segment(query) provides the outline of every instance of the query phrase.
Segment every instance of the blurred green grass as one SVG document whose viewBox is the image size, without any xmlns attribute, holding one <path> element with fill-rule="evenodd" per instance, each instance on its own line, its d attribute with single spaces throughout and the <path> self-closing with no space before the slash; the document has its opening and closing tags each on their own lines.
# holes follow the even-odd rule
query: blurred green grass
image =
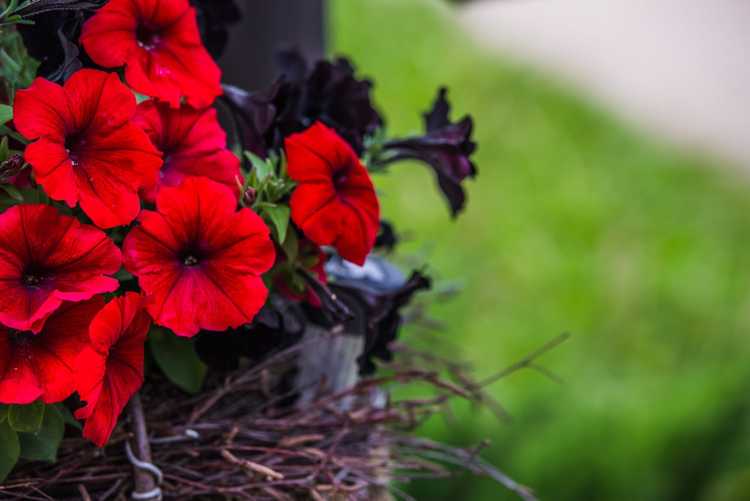
<svg viewBox="0 0 750 501">
<path fill-rule="evenodd" d="M 750 348 L 746 340 L 750 319 L 750 190 L 746 180 L 711 161 L 674 152 L 623 125 L 548 78 L 485 53 L 470 42 L 451 18 L 451 8 L 436 0 L 333 0 L 330 7 L 333 52 L 351 55 L 361 73 L 376 78 L 376 98 L 394 134 L 420 129 L 420 112 L 428 107 L 438 85 L 447 84 L 456 113 L 472 112 L 477 125 L 479 178 L 469 185 L 469 210 L 452 223 L 427 170 L 416 164 L 402 165 L 377 181 L 386 215 L 415 238 L 404 251 L 427 256 L 434 272 L 442 279 L 461 279 L 466 287 L 458 299 L 434 308 L 434 315 L 448 325 L 444 333 L 485 376 L 510 364 L 564 330 L 575 337 L 542 359 L 543 365 L 564 379 L 562 386 L 528 370 L 493 385 L 492 392 L 513 416 L 511 423 L 498 422 L 491 413 L 460 407 L 454 421 L 432 420 L 423 432 L 456 443 L 492 438 L 489 458 L 515 479 L 535 488 L 543 500 L 750 500 Z M 465 476 L 449 482 L 422 482 L 410 488 L 418 499 L 514 500 L 490 482 Z"/>
</svg>

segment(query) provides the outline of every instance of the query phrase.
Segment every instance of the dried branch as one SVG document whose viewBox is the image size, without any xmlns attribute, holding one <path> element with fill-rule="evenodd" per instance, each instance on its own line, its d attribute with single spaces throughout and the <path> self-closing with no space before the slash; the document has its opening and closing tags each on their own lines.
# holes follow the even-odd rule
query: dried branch
<svg viewBox="0 0 750 501">
<path fill-rule="evenodd" d="M 410 432 L 427 418 L 444 409 L 448 401 L 456 398 L 484 404 L 494 402 L 482 391 L 485 386 L 514 371 L 535 366 L 535 360 L 568 337 L 562 335 L 504 371 L 477 383 L 464 365 L 410 349 L 397 352 L 397 362 L 389 366 L 384 376 L 366 379 L 341 392 L 320 395 L 302 408 L 294 404 L 295 388 L 288 388 L 289 374 L 301 349 L 300 344 L 275 354 L 257 366 L 213 377 L 207 386 L 216 389 L 189 398 L 165 381 L 152 376 L 130 408 L 138 458 L 149 460 L 164 472 L 161 488 L 166 499 L 227 499 L 282 500 L 303 498 L 366 500 L 376 498 L 374 492 L 388 490 L 404 500 L 410 498 L 390 484 L 420 478 L 443 478 L 461 470 L 492 478 L 525 500 L 534 499 L 531 491 L 480 459 L 479 454 L 485 443 L 472 450 L 460 449 L 413 436 Z M 122 426 L 116 430 L 107 448 L 100 451 L 77 437 L 63 440 L 56 464 L 23 463 L 0 488 L 0 499 L 82 499 L 81 485 L 92 499 L 104 500 L 129 497 L 133 478 L 123 445 L 132 437 Z M 434 394 L 420 399 L 386 401 L 381 388 L 393 385 L 429 385 Z M 154 478 L 138 470 L 135 480 L 141 493 Z M 150 434 L 146 435 L 145 420 Z"/>
</svg>

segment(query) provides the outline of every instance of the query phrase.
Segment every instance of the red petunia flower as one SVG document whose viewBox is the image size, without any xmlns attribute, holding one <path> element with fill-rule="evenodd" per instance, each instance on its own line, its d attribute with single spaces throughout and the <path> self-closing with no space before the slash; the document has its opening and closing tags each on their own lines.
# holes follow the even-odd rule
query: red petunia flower
<svg viewBox="0 0 750 501">
<path fill-rule="evenodd" d="M 147 190 L 144 196 L 149 202 L 154 202 L 159 186 L 178 186 L 187 176 L 204 176 L 226 185 L 236 191 L 236 179 L 240 174 L 240 163 L 238 158 L 226 148 L 226 134 L 219 124 L 215 109 L 196 110 L 186 105 L 176 109 L 170 108 L 168 104 L 148 100 L 138 106 L 134 122 L 145 130 L 153 143 L 163 154 L 164 163 L 161 170 L 158 185 Z"/>
<path fill-rule="evenodd" d="M 331 129 L 318 122 L 304 132 L 292 135 L 286 139 L 285 146 L 288 163 L 288 174 L 299 184 L 291 196 L 291 216 L 296 225 L 301 228 L 307 238 L 320 245 L 332 245 L 343 258 L 361 266 L 374 245 L 379 226 L 379 204 L 369 175 L 352 148 Z"/>
<path fill-rule="evenodd" d="M 35 177 L 52 199 L 65 201 L 72 208 L 79 202 L 82 209 L 99 227 L 109 228 L 130 223 L 137 215 L 140 209 L 138 189 L 154 184 L 161 161 L 159 154 L 141 129 L 131 122 L 136 106 L 134 95 L 113 74 L 84 69 L 75 73 L 62 87 L 38 77 L 28 89 L 17 91 L 14 106 L 14 123 L 18 130 L 30 140 L 38 139 L 25 149 L 25 158 L 32 166 Z"/>
<path fill-rule="evenodd" d="M 66 303 L 50 316 L 41 332 L 37 334 L 13 330 L 0 326 L 0 403 L 9 404 L 29 404 L 40 398 L 46 403 L 60 402 L 70 396 L 75 390 L 75 382 L 74 371 L 77 357 L 87 343 L 89 325 L 92 319 L 104 305 L 104 300 L 100 295 L 88 301 L 77 303 Z"/>
<path fill-rule="evenodd" d="M 266 300 L 267 290 L 260 276 L 274 264 L 275 253 L 268 229 L 260 217 L 249 209 L 236 210 L 236 199 L 231 190 L 206 178 L 189 178 L 178 188 L 161 188 L 156 200 L 157 212 L 143 211 L 139 218 L 140 226 L 133 229 L 124 241 L 123 248 L 126 269 L 137 276 L 141 288 L 151 301 L 147 309 L 157 324 L 165 326 L 182 336 L 193 336 L 201 329 L 221 331 L 251 322 Z"/>
<path fill-rule="evenodd" d="M 62 215 L 52 206 L 42 205 L 19 205 L 10 208 L 0 215 L 0 323 L 17 330 L 39 332 L 47 318 L 65 301 L 84 301 L 100 293 L 112 292 L 118 288 L 118 281 L 105 275 L 117 273 L 121 266 L 121 253 L 113 242 L 100 230 L 90 225 L 84 225 L 73 217 Z"/>
<path fill-rule="evenodd" d="M 202 44 L 196 20 L 195 8 L 190 7 L 188 0 L 111 0 L 84 24 L 80 40 L 89 56 L 99 65 L 109 68 L 125 66 L 125 80 L 137 92 L 169 102 L 174 107 L 178 107 L 183 96 L 187 98 L 188 103 L 197 108 L 208 107 L 222 92 L 220 82 L 221 74 L 220 70 Z"/>
<path fill-rule="evenodd" d="M 76 411 L 75 418 L 86 420 L 82 435 L 100 447 L 106 444 L 117 423 L 118 418 L 132 396 L 142 385 L 144 378 L 144 345 L 151 321 L 143 307 L 143 297 L 138 294 L 131 292 L 113 300 L 101 309 L 91 322 L 88 332 L 88 344 L 83 348 L 76 361 L 76 388 L 82 400 L 86 401 L 86 406 Z"/>
</svg>

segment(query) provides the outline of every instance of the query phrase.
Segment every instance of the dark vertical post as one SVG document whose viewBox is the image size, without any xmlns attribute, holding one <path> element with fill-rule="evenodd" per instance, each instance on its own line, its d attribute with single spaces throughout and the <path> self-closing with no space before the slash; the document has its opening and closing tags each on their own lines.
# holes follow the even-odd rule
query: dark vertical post
<svg viewBox="0 0 750 501">
<path fill-rule="evenodd" d="M 223 81 L 250 90 L 255 90 L 269 85 L 277 75 L 274 60 L 274 55 L 278 49 L 295 45 L 310 59 L 317 59 L 325 54 L 325 0 L 237 0 L 243 16 L 240 22 L 232 26 L 229 37 L 229 43 L 219 62 L 223 72 Z"/>
</svg>

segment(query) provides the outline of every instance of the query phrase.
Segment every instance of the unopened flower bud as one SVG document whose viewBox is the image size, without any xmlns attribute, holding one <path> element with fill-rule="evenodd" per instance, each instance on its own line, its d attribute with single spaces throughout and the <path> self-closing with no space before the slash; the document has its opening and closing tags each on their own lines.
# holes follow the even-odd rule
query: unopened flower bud
<svg viewBox="0 0 750 501">
<path fill-rule="evenodd" d="M 0 164 L 0 182 L 8 182 L 12 180 L 20 173 L 23 167 L 24 163 L 22 156 L 19 154 L 14 154 Z"/>
<path fill-rule="evenodd" d="M 247 187 L 242 196 L 243 201 L 246 206 L 249 206 L 253 204 L 256 199 L 257 193 L 255 189 L 251 187 Z"/>
</svg>

